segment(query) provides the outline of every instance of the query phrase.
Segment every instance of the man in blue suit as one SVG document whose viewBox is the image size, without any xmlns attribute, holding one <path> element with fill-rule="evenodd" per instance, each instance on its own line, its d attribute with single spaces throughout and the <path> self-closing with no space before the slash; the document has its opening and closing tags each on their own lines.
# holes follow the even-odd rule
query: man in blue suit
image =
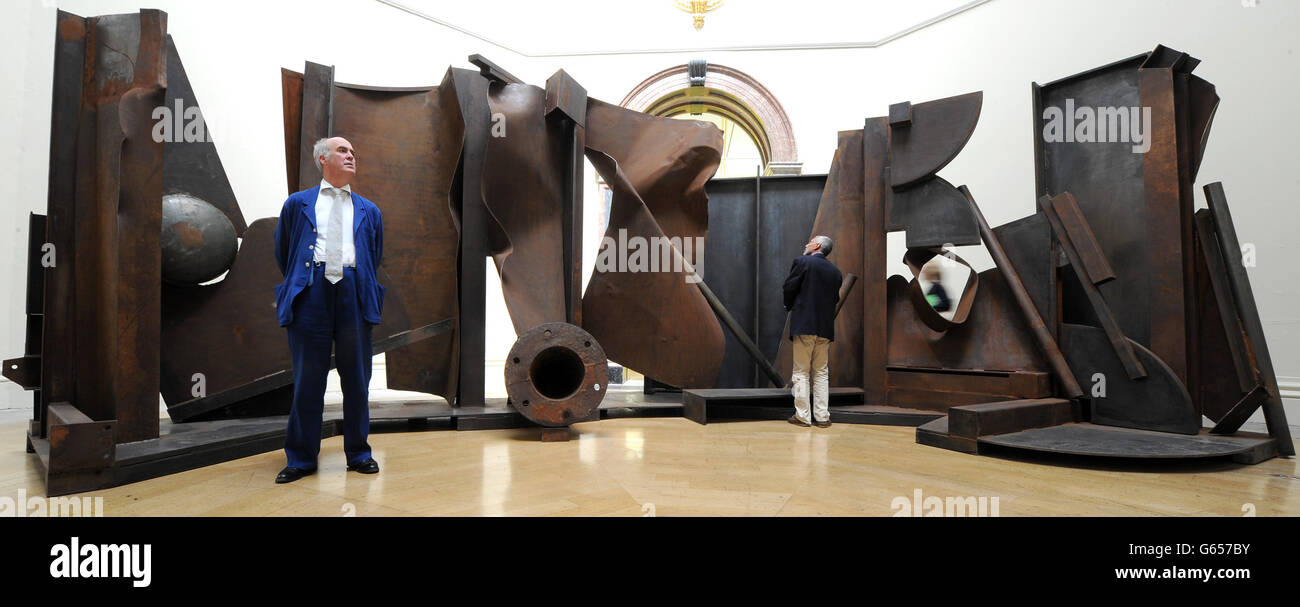
<svg viewBox="0 0 1300 607">
<path fill-rule="evenodd" d="M 826 258 L 834 245 L 829 237 L 819 235 L 812 238 L 805 246 L 803 255 L 794 260 L 790 273 L 783 285 L 785 309 L 791 312 L 789 337 L 793 343 L 793 359 L 792 388 L 796 407 L 795 415 L 787 421 L 804 428 L 810 425 L 809 388 L 809 373 L 811 369 L 813 380 L 812 390 L 813 402 L 811 424 L 820 427 L 830 427 L 828 402 L 829 394 L 829 379 L 828 364 L 829 344 L 833 339 L 834 313 L 842 280 L 841 271 Z"/>
<path fill-rule="evenodd" d="M 371 328 L 381 320 L 384 292 L 375 275 L 382 259 L 383 237 L 382 215 L 375 204 L 350 190 L 356 171 L 356 155 L 347 139 L 335 137 L 318 141 L 312 150 L 323 177 L 319 186 L 290 195 L 283 207 L 275 233 L 276 260 L 286 280 L 276 287 L 276 305 L 279 324 L 287 328 L 294 378 L 294 396 L 286 433 L 285 448 L 287 464 L 277 477 L 275 483 L 293 482 L 316 471 L 321 438 L 323 401 L 333 348 L 344 398 L 344 446 L 348 469 L 371 475 L 380 471 L 367 440 L 369 429 L 368 389 L 372 368 Z"/>
</svg>

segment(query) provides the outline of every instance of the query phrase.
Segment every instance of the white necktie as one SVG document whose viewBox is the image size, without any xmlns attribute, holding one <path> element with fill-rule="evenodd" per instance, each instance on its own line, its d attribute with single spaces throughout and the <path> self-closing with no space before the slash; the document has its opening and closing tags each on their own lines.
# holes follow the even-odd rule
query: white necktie
<svg viewBox="0 0 1300 607">
<path fill-rule="evenodd" d="M 328 228 L 326 236 L 326 265 L 324 275 L 329 282 L 336 284 L 343 278 L 342 262 L 343 258 L 342 246 L 343 242 L 342 209 L 340 191 L 332 188 L 328 190 L 333 201 L 331 209 Z"/>
</svg>

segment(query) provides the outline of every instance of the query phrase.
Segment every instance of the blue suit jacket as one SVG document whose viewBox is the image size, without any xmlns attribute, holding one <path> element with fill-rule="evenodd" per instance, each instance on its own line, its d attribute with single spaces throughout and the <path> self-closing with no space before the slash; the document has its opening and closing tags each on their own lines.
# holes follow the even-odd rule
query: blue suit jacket
<svg viewBox="0 0 1300 607">
<path fill-rule="evenodd" d="M 314 250 L 310 248 L 317 241 L 315 204 L 320 190 L 319 186 L 290 195 L 285 202 L 275 231 L 275 253 L 277 263 L 286 280 L 275 288 L 277 314 L 280 326 L 287 326 L 293 322 L 293 300 L 307 285 L 313 269 Z M 356 283 L 361 314 L 367 323 L 380 324 L 385 290 L 377 281 L 377 269 L 382 260 L 383 240 L 383 224 L 381 212 L 374 203 L 353 192 L 351 196 L 354 207 L 353 219 L 354 243 L 356 254 Z"/>
<path fill-rule="evenodd" d="M 791 312 L 788 335 L 790 339 L 797 335 L 815 335 L 833 341 L 834 310 L 838 300 L 838 293 L 842 280 L 842 274 L 821 252 L 795 257 L 790 273 L 783 286 L 785 308 Z"/>
</svg>

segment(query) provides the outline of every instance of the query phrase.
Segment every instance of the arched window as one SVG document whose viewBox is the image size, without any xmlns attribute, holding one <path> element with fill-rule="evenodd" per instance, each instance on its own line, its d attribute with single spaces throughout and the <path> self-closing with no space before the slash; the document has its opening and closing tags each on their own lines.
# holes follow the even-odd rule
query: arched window
<svg viewBox="0 0 1300 607">
<path fill-rule="evenodd" d="M 766 174 L 800 174 L 802 165 L 797 159 L 797 149 L 789 119 L 778 100 L 761 84 L 751 76 L 733 68 L 697 60 L 684 65 L 675 66 L 656 73 L 640 83 L 620 102 L 623 107 L 658 116 L 707 120 L 718 126 L 724 133 L 723 161 L 718 173 L 722 177 L 754 176 L 756 164 Z"/>
</svg>

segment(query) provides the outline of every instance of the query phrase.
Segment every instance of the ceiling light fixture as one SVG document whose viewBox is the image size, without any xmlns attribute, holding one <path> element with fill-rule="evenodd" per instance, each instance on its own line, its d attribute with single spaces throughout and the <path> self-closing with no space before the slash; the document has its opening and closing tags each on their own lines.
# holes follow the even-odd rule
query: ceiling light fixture
<svg viewBox="0 0 1300 607">
<path fill-rule="evenodd" d="M 725 0 L 674 0 L 674 5 L 680 10 L 688 13 L 693 16 L 693 25 L 696 30 L 701 30 L 704 25 L 704 15 L 717 9 L 723 4 Z"/>
</svg>

